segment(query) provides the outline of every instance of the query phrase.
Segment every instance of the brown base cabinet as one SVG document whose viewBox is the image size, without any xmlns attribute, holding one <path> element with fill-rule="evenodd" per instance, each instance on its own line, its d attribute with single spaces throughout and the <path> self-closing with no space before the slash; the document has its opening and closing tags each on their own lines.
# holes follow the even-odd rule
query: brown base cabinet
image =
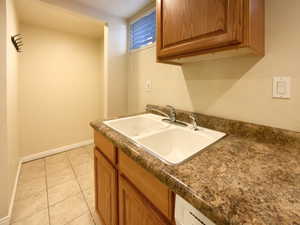
<svg viewBox="0 0 300 225">
<path fill-rule="evenodd" d="M 115 147 L 109 139 L 105 137 L 97 131 L 95 131 L 95 144 L 96 146 L 94 151 L 95 163 L 94 167 L 95 171 L 95 199 L 96 211 L 103 225 L 167 225 L 174 224 L 174 193 L 165 185 L 150 173 L 144 169 L 133 160 L 120 150 Z"/>
<path fill-rule="evenodd" d="M 96 175 L 95 184 L 95 200 L 96 198 L 95 206 L 97 212 L 104 225 L 117 225 L 117 171 L 101 153 L 95 148 L 95 177 Z"/>
<path fill-rule="evenodd" d="M 119 181 L 119 217 L 120 225 L 166 225 L 171 224 L 167 221 L 161 216 L 143 196 L 136 188 L 132 185 L 122 176 L 120 176 Z"/>
</svg>

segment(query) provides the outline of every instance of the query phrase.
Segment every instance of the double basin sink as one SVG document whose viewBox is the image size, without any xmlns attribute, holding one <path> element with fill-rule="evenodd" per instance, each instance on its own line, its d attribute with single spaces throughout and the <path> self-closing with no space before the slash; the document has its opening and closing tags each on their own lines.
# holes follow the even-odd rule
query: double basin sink
<svg viewBox="0 0 300 225">
<path fill-rule="evenodd" d="M 220 132 L 200 127 L 196 130 L 194 130 L 191 124 L 186 127 L 182 127 L 161 121 L 166 117 L 159 116 L 154 114 L 143 114 L 136 116 L 129 117 L 113 120 L 103 122 L 106 125 L 130 139 L 142 148 L 166 163 L 171 165 L 175 165 L 181 163 L 190 158 L 200 151 L 224 137 L 225 133 Z"/>
</svg>

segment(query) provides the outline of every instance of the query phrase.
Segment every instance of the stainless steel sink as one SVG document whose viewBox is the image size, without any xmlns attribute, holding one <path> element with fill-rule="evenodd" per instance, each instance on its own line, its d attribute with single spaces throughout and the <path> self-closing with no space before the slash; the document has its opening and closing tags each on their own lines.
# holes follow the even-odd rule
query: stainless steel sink
<svg viewBox="0 0 300 225">
<path fill-rule="evenodd" d="M 168 164 L 178 164 L 188 159 L 203 149 L 214 143 L 226 135 L 225 133 L 220 132 L 200 127 L 195 131 L 193 130 L 191 125 L 187 127 L 181 127 L 163 122 L 164 117 L 159 116 L 152 114 L 144 114 L 138 116 L 130 117 L 114 120 L 103 122 L 108 126 L 126 136 L 138 144 L 151 154 L 157 157 Z"/>
</svg>

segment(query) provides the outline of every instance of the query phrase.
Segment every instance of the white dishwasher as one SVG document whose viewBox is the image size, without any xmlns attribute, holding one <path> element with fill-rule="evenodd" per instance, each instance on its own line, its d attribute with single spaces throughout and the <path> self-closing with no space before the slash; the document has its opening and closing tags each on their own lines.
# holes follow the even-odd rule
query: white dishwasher
<svg viewBox="0 0 300 225">
<path fill-rule="evenodd" d="M 214 223 L 206 217 L 199 211 L 196 209 L 189 203 L 182 198 L 180 196 L 176 195 L 175 210 L 175 215 L 176 225 L 217 225 Z"/>
</svg>

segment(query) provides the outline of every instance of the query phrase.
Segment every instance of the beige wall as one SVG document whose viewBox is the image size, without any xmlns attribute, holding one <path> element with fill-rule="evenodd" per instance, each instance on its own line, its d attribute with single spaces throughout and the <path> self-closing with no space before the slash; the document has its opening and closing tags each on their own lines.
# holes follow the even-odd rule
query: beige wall
<svg viewBox="0 0 300 225">
<path fill-rule="evenodd" d="M 164 105 L 169 104 L 181 109 L 189 110 L 217 116 L 251 122 L 300 131 L 300 81 L 299 50 L 300 31 L 297 29 L 300 18 L 300 0 L 291 0 L 288 4 L 280 0 L 266 0 L 266 56 L 259 60 L 253 57 L 234 58 L 211 61 L 188 65 L 182 67 L 155 63 L 155 48 L 150 48 L 129 54 L 129 79 L 128 83 L 129 97 L 128 104 L 130 113 L 142 111 L 147 103 Z M 288 100 L 272 99 L 272 76 L 290 76 L 292 81 L 292 98 Z M 147 79 L 152 80 L 153 92 L 146 92 L 144 87 Z"/>
<path fill-rule="evenodd" d="M 9 153 L 8 156 L 9 169 L 10 173 L 9 180 L 9 190 L 12 191 L 17 171 L 19 160 L 19 121 L 18 114 L 19 110 L 18 87 L 18 81 L 19 77 L 18 75 L 19 55 L 14 47 L 11 42 L 11 36 L 19 33 L 18 17 L 17 16 L 14 1 L 10 0 L 7 3 L 7 66 L 7 145 Z"/>
<path fill-rule="evenodd" d="M 0 218 L 7 216 L 9 212 L 9 206 L 17 170 L 19 159 L 19 141 L 18 106 L 18 55 L 11 42 L 10 37 L 18 33 L 18 20 L 15 9 L 14 1 L 1 1 L 0 11 L 1 13 L 1 36 L 0 40 L 1 46 L 1 63 L 5 64 L 7 65 L 1 65 L 0 73 L 1 93 L 1 105 L 0 120 L 1 124 L 0 157 L 0 169 L 1 173 L 0 184 L 1 189 L 0 200 Z"/>
<path fill-rule="evenodd" d="M 0 195 L 0 219 L 8 215 L 8 208 L 9 196 L 7 195 L 8 189 L 7 185 L 8 179 L 8 175 L 6 171 L 8 171 L 7 154 L 8 154 L 6 142 L 6 122 L 7 124 L 6 117 L 6 1 L 0 1 L 0 50 L 1 48 L 0 55 L 0 188 L 1 186 Z"/>
<path fill-rule="evenodd" d="M 127 114 L 128 110 L 128 97 L 127 90 L 128 86 L 127 67 L 128 63 L 127 62 L 127 22 L 123 19 L 112 16 L 100 10 L 88 7 L 75 1 L 47 0 L 42 0 L 42 1 L 62 7 L 68 10 L 106 22 L 106 33 L 104 38 L 106 45 L 106 52 L 104 61 L 106 62 L 105 66 L 104 79 L 105 88 L 104 97 L 104 106 L 105 118 L 108 118 Z"/>
<path fill-rule="evenodd" d="M 127 100 L 128 92 L 127 88 L 128 84 L 127 83 L 128 79 L 127 74 L 127 57 L 126 53 L 127 49 L 127 27 L 125 22 L 123 23 L 114 24 L 106 26 L 106 30 L 105 35 L 107 49 L 106 54 L 107 60 L 106 58 L 107 67 L 105 77 L 105 85 L 106 89 L 105 102 L 105 119 L 110 118 L 118 116 L 127 114 Z"/>
<path fill-rule="evenodd" d="M 65 33 L 45 28 L 21 24 L 21 31 L 24 35 L 25 48 L 20 60 L 20 112 L 21 142 L 21 155 L 25 156 L 36 153 L 87 140 L 92 139 L 92 131 L 89 126 L 89 122 L 103 117 L 103 40 L 97 39 L 93 39 L 73 34 Z"/>
</svg>

